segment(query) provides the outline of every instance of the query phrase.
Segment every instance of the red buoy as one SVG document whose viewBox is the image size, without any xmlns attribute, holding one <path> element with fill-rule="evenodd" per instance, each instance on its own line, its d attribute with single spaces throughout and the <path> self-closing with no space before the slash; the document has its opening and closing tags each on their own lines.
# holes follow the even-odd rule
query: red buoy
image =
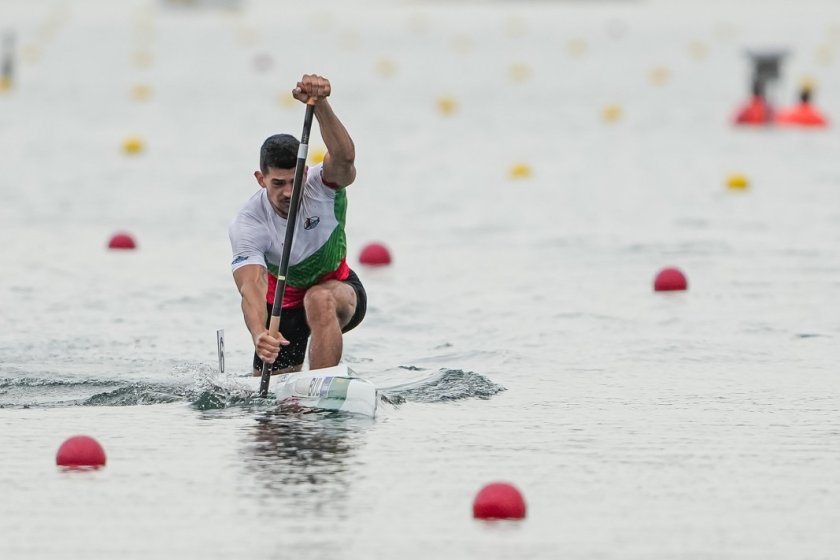
<svg viewBox="0 0 840 560">
<path fill-rule="evenodd" d="M 670 267 L 661 270 L 656 276 L 654 283 L 654 291 L 678 291 L 687 289 L 687 280 L 683 272 L 676 268 Z"/>
<path fill-rule="evenodd" d="M 473 504 L 473 516 L 477 519 L 523 519 L 526 515 L 526 506 L 522 495 L 514 485 L 504 482 L 496 482 L 485 485 L 478 493 Z"/>
<path fill-rule="evenodd" d="M 389 251 L 383 244 L 377 243 L 371 243 L 364 247 L 360 255 L 359 260 L 361 264 L 377 266 L 391 264 L 391 256 Z"/>
<path fill-rule="evenodd" d="M 768 123 L 771 119 L 772 112 L 766 101 L 761 96 L 755 96 L 745 106 L 738 110 L 733 119 L 734 123 L 741 125 L 745 124 L 750 125 L 763 125 Z"/>
<path fill-rule="evenodd" d="M 105 453 L 102 447 L 94 438 L 83 435 L 78 435 L 68 438 L 60 447 L 56 456 L 56 464 L 63 467 L 77 468 L 82 467 L 92 467 L 97 468 L 106 465 L 106 458 Z"/>
<path fill-rule="evenodd" d="M 115 233 L 111 238 L 108 244 L 108 248 L 113 249 L 135 249 L 136 245 L 135 241 L 131 235 L 126 233 Z"/>
<path fill-rule="evenodd" d="M 806 126 L 823 127 L 827 125 L 827 119 L 808 103 L 803 102 L 794 107 L 779 113 L 776 118 L 776 123 L 784 125 L 793 125 Z"/>
</svg>

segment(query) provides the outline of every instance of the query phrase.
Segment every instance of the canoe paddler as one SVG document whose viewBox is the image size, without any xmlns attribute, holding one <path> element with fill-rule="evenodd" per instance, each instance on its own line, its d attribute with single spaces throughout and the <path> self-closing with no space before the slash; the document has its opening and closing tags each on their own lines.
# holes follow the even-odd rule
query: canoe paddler
<svg viewBox="0 0 840 560">
<path fill-rule="evenodd" d="M 366 293 L 358 277 L 347 265 L 345 226 L 347 202 L 346 187 L 353 183 L 356 175 L 354 142 L 326 99 L 331 95 L 331 84 L 325 77 L 312 74 L 303 76 L 292 91 L 294 98 L 304 103 L 314 99 L 314 112 L 327 152 L 322 163 L 305 168 L 301 195 L 282 306 L 279 337 L 271 337 L 268 328 L 284 241 L 300 141 L 290 134 L 278 134 L 268 137 L 261 147 L 259 169 L 253 173 L 260 188 L 244 205 L 230 224 L 229 233 L 233 256 L 232 265 L 233 276 L 240 295 L 244 320 L 254 342 L 254 375 L 260 375 L 264 363 L 271 364 L 271 373 L 299 372 L 305 359 L 308 340 L 310 370 L 338 365 L 343 349 L 343 333 L 355 328 L 363 319 L 366 311 Z"/>
</svg>

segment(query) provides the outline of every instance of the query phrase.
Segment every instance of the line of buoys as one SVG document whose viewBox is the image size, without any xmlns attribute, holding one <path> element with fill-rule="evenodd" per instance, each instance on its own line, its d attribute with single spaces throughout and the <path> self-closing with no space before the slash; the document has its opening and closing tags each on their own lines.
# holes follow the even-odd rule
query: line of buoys
<svg viewBox="0 0 840 560">
<path fill-rule="evenodd" d="M 98 441 L 90 436 L 82 435 L 76 435 L 65 440 L 58 449 L 56 456 L 56 465 L 70 469 L 99 468 L 105 466 L 106 462 L 106 456 L 104 450 Z"/>
<path fill-rule="evenodd" d="M 477 519 L 486 520 L 506 519 L 511 520 L 517 520 L 526 518 L 526 504 L 521 493 L 513 484 L 506 482 L 493 482 L 480 489 L 473 502 L 473 517 Z"/>
</svg>

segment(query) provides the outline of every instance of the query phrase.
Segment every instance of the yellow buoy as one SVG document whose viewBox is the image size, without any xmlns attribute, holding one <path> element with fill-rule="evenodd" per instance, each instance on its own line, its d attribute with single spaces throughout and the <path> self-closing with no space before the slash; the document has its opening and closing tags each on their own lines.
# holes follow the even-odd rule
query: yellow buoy
<svg viewBox="0 0 840 560">
<path fill-rule="evenodd" d="M 525 81 L 530 77 L 531 71 L 530 67 L 526 64 L 522 63 L 515 63 L 510 66 L 508 73 L 511 80 L 520 82 Z"/>
<path fill-rule="evenodd" d="M 588 49 L 588 45 L 585 40 L 579 39 L 575 39 L 570 41 L 567 45 L 567 50 L 570 55 L 574 57 L 582 56 Z"/>
<path fill-rule="evenodd" d="M 290 108 L 295 106 L 298 102 L 294 97 L 291 91 L 286 91 L 278 94 L 278 103 L 285 108 Z"/>
<path fill-rule="evenodd" d="M 513 165 L 510 169 L 510 178 L 515 179 L 523 179 L 528 178 L 532 175 L 532 171 L 529 165 L 524 163 L 518 163 Z"/>
<path fill-rule="evenodd" d="M 437 99 L 437 108 L 440 113 L 446 115 L 450 115 L 457 111 L 457 103 L 455 99 L 451 97 L 445 96 Z"/>
<path fill-rule="evenodd" d="M 389 78 L 396 74 L 398 67 L 396 62 L 388 58 L 379 60 L 376 66 L 376 71 L 381 77 L 385 78 Z"/>
<path fill-rule="evenodd" d="M 620 106 L 613 104 L 609 104 L 604 107 L 602 111 L 602 119 L 606 122 L 614 122 L 619 120 L 622 116 L 622 110 Z"/>
<path fill-rule="evenodd" d="M 739 173 L 735 173 L 730 175 L 727 179 L 726 184 L 729 189 L 736 190 L 746 190 L 749 186 L 749 182 L 748 178 L 744 175 Z"/>
<path fill-rule="evenodd" d="M 309 151 L 308 156 L 308 161 L 309 165 L 314 165 L 322 163 L 325 157 L 327 152 L 325 148 L 321 147 L 317 147 Z"/>
<path fill-rule="evenodd" d="M 134 100 L 139 102 L 146 101 L 151 95 L 151 88 L 144 84 L 135 84 L 130 91 L 130 97 Z"/>
<path fill-rule="evenodd" d="M 0 93 L 5 93 L 12 89 L 13 85 L 12 79 L 7 77 L 0 77 Z"/>
<path fill-rule="evenodd" d="M 707 47 L 703 43 L 695 41 L 689 44 L 688 49 L 689 56 L 696 60 L 700 60 L 705 58 L 707 54 Z"/>
<path fill-rule="evenodd" d="M 131 155 L 138 154 L 144 151 L 145 147 L 144 143 L 141 138 L 135 137 L 130 137 L 125 139 L 123 143 L 123 150 L 125 154 Z"/>
<path fill-rule="evenodd" d="M 145 51 L 140 51 L 134 54 L 134 63 L 136 67 L 142 68 L 146 68 L 152 65 L 153 58 L 151 54 Z"/>
<path fill-rule="evenodd" d="M 670 71 L 666 67 L 658 66 L 651 69 L 649 73 L 649 78 L 651 82 L 655 85 L 664 85 L 669 79 L 670 75 Z"/>
</svg>

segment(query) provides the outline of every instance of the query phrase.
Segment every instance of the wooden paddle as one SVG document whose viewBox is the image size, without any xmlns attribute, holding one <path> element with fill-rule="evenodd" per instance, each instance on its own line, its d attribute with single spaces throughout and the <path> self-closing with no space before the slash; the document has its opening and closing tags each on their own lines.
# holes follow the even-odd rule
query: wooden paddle
<svg viewBox="0 0 840 560">
<path fill-rule="evenodd" d="M 314 113 L 315 99 L 310 99 L 307 103 L 302 134 L 298 152 L 289 211 L 287 221 L 283 250 L 277 280 L 269 327 L 269 334 L 273 337 L 278 337 L 288 269 L 298 210 L 304 171 L 306 164 L 310 131 Z M 264 361 L 261 373 L 259 396 L 263 398 L 267 397 L 270 380 L 270 365 Z"/>
</svg>

